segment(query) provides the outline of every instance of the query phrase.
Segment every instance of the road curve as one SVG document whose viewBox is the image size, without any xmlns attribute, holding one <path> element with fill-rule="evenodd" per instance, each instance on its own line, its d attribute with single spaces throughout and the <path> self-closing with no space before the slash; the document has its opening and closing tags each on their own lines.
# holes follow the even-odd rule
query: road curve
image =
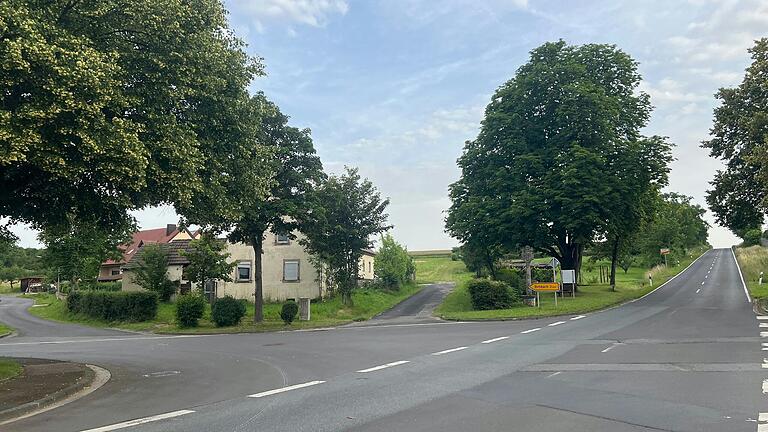
<svg viewBox="0 0 768 432">
<path fill-rule="evenodd" d="M 119 429 L 135 431 L 241 431 L 258 430 L 337 431 L 342 430 L 479 431 L 746 431 L 765 430 L 759 414 L 766 406 L 762 390 L 765 377 L 759 324 L 746 297 L 730 250 L 720 249 L 707 252 L 678 277 L 649 296 L 623 306 L 588 315 L 509 322 L 458 323 L 434 321 L 281 333 L 190 337 L 116 336 L 86 339 L 24 337 L 0 341 L 0 354 L 69 359 L 99 364 L 117 372 L 117 382 L 76 403 L 3 427 L 9 431 L 82 431 L 140 419 L 139 424 Z"/>
</svg>

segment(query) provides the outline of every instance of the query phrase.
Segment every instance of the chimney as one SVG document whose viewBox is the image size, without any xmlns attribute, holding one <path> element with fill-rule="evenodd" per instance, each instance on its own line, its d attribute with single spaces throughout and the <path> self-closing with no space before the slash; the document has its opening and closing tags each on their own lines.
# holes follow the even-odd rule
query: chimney
<svg viewBox="0 0 768 432">
<path fill-rule="evenodd" d="M 175 231 L 176 231 L 177 227 L 175 224 L 167 224 L 166 229 L 166 235 L 169 235 Z"/>
</svg>

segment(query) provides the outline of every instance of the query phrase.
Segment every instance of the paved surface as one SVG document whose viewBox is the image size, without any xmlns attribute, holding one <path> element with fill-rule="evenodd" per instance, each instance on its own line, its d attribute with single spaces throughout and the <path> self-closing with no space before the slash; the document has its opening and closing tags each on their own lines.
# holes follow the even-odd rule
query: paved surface
<svg viewBox="0 0 768 432">
<path fill-rule="evenodd" d="M 767 431 L 758 414 L 768 409 L 763 392 L 764 371 L 761 341 L 760 322 L 747 299 L 730 250 L 709 251 L 680 276 L 647 297 L 621 307 L 594 314 L 512 322 L 474 323 L 415 322 L 339 328 L 322 331 L 297 331 L 284 333 L 187 337 L 134 335 L 43 339 L 26 335 L 0 341 L 0 354 L 84 361 L 106 367 L 113 373 L 113 381 L 77 402 L 4 427 L 9 431 L 77 431 L 106 426 L 99 431 L 115 430 L 148 431 L 391 431 L 619 431 Z M 0 320 L 4 319 L 8 309 L 0 309 Z"/>
<path fill-rule="evenodd" d="M 391 309 L 380 314 L 372 319 L 369 323 L 377 324 L 382 323 L 390 324 L 397 322 L 406 323 L 411 322 L 432 321 L 436 319 L 432 316 L 434 310 L 453 289 L 456 285 L 452 283 L 440 283 L 426 285 L 416 294 L 400 303 Z"/>
</svg>

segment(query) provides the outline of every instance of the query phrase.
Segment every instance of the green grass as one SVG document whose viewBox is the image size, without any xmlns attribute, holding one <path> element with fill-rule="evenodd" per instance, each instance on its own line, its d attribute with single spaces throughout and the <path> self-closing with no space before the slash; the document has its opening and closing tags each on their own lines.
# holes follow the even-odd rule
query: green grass
<svg viewBox="0 0 768 432">
<path fill-rule="evenodd" d="M 12 378 L 19 375 L 22 371 L 22 366 L 16 361 L 9 359 L 4 358 L 0 358 L 0 381 Z"/>
<path fill-rule="evenodd" d="M 752 297 L 758 299 L 763 299 L 768 298 L 768 248 L 760 246 L 743 247 L 736 248 L 735 252 L 747 286 Z M 763 284 L 759 286 L 759 275 L 762 270 L 765 274 Z"/>
<path fill-rule="evenodd" d="M 0 322 L 0 337 L 4 336 L 11 333 L 13 330 L 14 329 Z"/>
<path fill-rule="evenodd" d="M 450 282 L 462 282 L 471 279 L 473 275 L 471 272 L 467 271 L 466 267 L 462 261 L 452 261 L 449 255 L 433 255 L 429 256 L 415 256 L 414 259 L 416 266 L 416 283 L 423 283 Z"/>
<path fill-rule="evenodd" d="M 7 294 L 19 292 L 19 283 L 20 282 L 16 281 L 13 286 L 13 290 L 11 289 L 11 285 L 7 282 L 0 282 L 0 294 Z"/>
<path fill-rule="evenodd" d="M 185 333 L 224 333 L 253 332 L 324 327 L 366 320 L 390 308 L 419 291 L 420 287 L 415 284 L 409 284 L 394 292 L 369 289 L 358 289 L 353 294 L 353 306 L 349 307 L 343 305 L 338 297 L 311 304 L 311 321 L 297 321 L 286 327 L 278 315 L 282 304 L 278 303 L 265 303 L 264 312 L 265 321 L 257 325 L 253 323 L 253 303 L 249 304 L 246 315 L 238 326 L 219 328 L 210 320 L 210 306 L 207 307 L 204 317 L 197 328 L 179 329 L 175 322 L 175 304 L 163 303 L 159 305 L 157 317 L 153 320 L 140 323 L 106 322 L 79 315 L 70 314 L 67 310 L 65 302 L 58 300 L 55 296 L 44 294 L 34 296 L 36 304 L 45 306 L 30 308 L 30 313 L 38 317 L 56 321 L 67 322 L 99 327 L 110 327 L 138 331 Z"/>
<path fill-rule="evenodd" d="M 702 248 L 677 265 L 672 265 L 668 268 L 660 266 L 650 270 L 639 268 L 630 268 L 626 275 L 622 269 L 617 269 L 617 284 L 616 291 L 611 291 L 610 286 L 605 284 L 580 285 L 575 299 L 568 296 L 558 298 L 558 307 L 554 306 L 554 294 L 541 293 L 541 308 L 522 305 L 508 309 L 479 311 L 473 310 L 466 282 L 462 282 L 444 301 L 436 310 L 435 314 L 443 319 L 463 320 L 518 319 L 590 312 L 622 303 L 643 296 L 681 271 L 706 250 Z M 600 273 L 596 266 L 592 272 L 582 270 L 583 279 L 587 281 L 596 279 Z M 650 287 L 647 276 L 650 272 L 653 276 L 654 286 Z"/>
</svg>

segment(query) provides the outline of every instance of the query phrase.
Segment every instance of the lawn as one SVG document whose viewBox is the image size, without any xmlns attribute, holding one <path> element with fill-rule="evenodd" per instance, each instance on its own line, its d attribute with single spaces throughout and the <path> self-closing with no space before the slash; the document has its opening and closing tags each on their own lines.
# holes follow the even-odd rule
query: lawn
<svg viewBox="0 0 768 432">
<path fill-rule="evenodd" d="M 13 360 L 4 358 L 0 358 L 0 381 L 12 378 L 18 375 L 22 372 L 22 368 L 20 364 Z"/>
<path fill-rule="evenodd" d="M 768 248 L 760 246 L 752 246 L 744 248 L 736 248 L 735 252 L 745 281 L 752 297 L 758 299 L 768 298 Z M 763 284 L 759 286 L 759 275 L 761 271 L 766 272 L 764 279 Z"/>
<path fill-rule="evenodd" d="M 472 278 L 473 274 L 467 270 L 462 261 L 452 261 L 449 255 L 418 255 L 413 257 L 416 265 L 416 283 L 423 283 L 450 282 L 460 282 L 468 280 Z"/>
<path fill-rule="evenodd" d="M 67 310 L 65 302 L 59 300 L 54 296 L 45 294 L 34 296 L 36 304 L 46 306 L 30 308 L 30 313 L 42 318 L 58 321 L 75 323 L 99 327 L 110 327 L 138 331 L 144 331 L 182 333 L 220 333 L 253 332 L 324 327 L 338 325 L 356 321 L 364 321 L 388 309 L 417 292 L 421 288 L 415 284 L 409 284 L 394 292 L 369 289 L 358 289 L 353 294 L 353 307 L 345 307 L 338 297 L 311 303 L 311 321 L 297 321 L 286 327 L 278 315 L 282 304 L 278 303 L 266 303 L 264 309 L 265 321 L 257 325 L 253 323 L 253 303 L 249 304 L 246 315 L 239 326 L 217 328 L 210 318 L 210 307 L 207 307 L 204 317 L 197 328 L 179 329 L 175 323 L 175 304 L 163 303 L 159 305 L 157 317 L 151 321 L 135 323 L 115 322 L 109 323 L 83 316 L 70 314 Z"/>
<path fill-rule="evenodd" d="M 13 330 L 12 328 L 0 322 L 0 337 L 4 336 L 11 333 Z"/>
<path fill-rule="evenodd" d="M 598 310 L 641 297 L 685 268 L 696 258 L 708 249 L 701 249 L 692 256 L 676 265 L 672 265 L 668 268 L 658 267 L 653 269 L 631 268 L 626 274 L 622 269 L 617 269 L 617 284 L 616 291 L 611 291 L 610 285 L 595 283 L 599 275 L 598 262 L 591 271 L 582 271 L 583 279 L 593 283 L 580 285 L 576 298 L 567 297 L 559 297 L 557 308 L 554 304 L 554 294 L 541 293 L 541 308 L 520 305 L 509 309 L 478 311 L 473 310 L 466 283 L 461 283 L 444 301 L 437 309 L 435 314 L 443 319 L 462 320 L 510 319 L 527 318 L 582 313 Z M 648 285 L 648 273 L 653 275 L 654 287 Z"/>
</svg>

